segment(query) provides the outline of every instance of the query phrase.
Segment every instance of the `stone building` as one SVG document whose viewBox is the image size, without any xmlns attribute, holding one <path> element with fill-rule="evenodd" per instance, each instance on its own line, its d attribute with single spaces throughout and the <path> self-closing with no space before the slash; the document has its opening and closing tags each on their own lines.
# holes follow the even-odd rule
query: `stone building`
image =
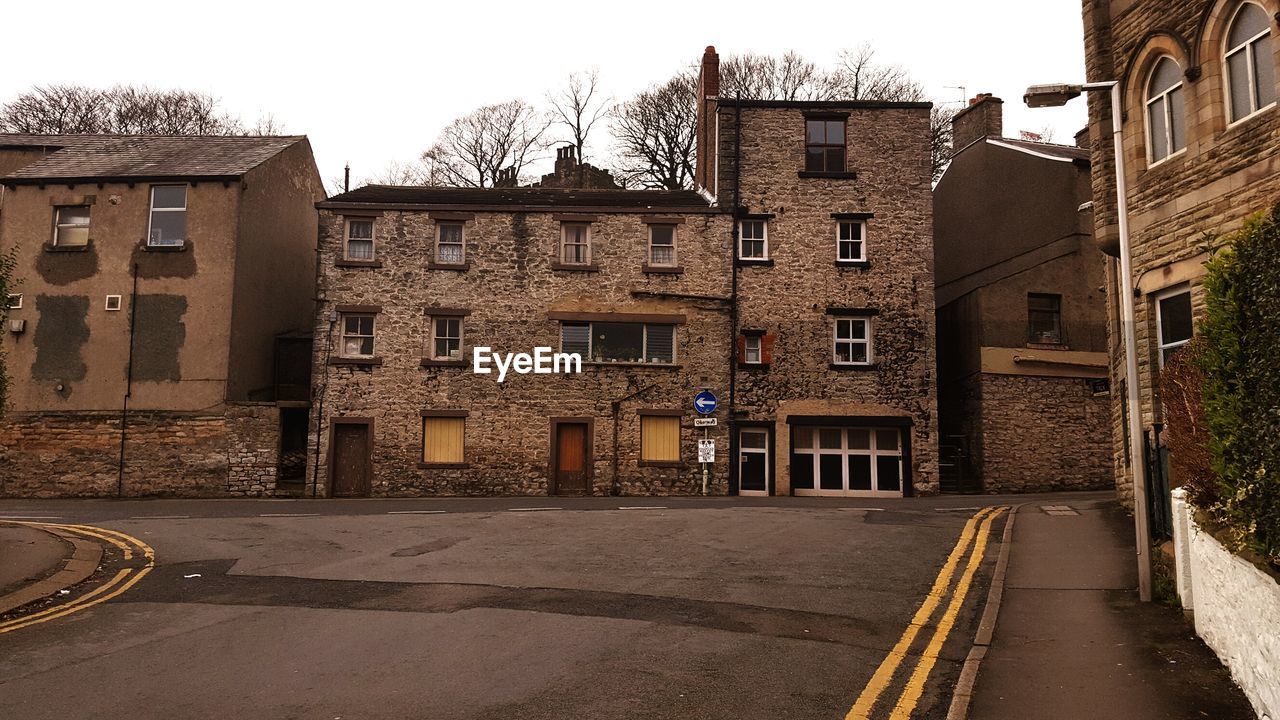
<svg viewBox="0 0 1280 720">
<path fill-rule="evenodd" d="M 572 145 L 557 147 L 557 154 L 552 173 L 545 174 L 532 187 L 555 188 L 600 189 L 621 189 L 609 171 L 579 160 L 576 147 Z"/>
<path fill-rule="evenodd" d="M 158 494 L 201 496 L 274 493 L 282 447 L 297 461 L 305 438 L 308 363 L 292 376 L 276 370 L 300 342 L 283 334 L 309 330 L 313 317 L 315 202 L 324 196 L 308 142 L 304 137 L 185 137 L 0 135 L 0 252 L 17 249 L 19 288 L 9 299 L 3 345 L 11 386 L 10 406 L 0 422 L 0 496 L 102 496 Z"/>
<path fill-rule="evenodd" d="M 722 102 L 718 97 L 718 58 L 710 47 L 703 59 L 698 127 L 700 158 L 696 191 L 504 188 L 486 190 L 369 186 L 320 202 L 319 310 L 316 325 L 313 488 L 320 495 L 537 494 L 689 494 L 703 491 L 697 441 L 713 439 L 718 450 L 706 476 L 710 493 L 902 495 L 937 491 L 928 104 Z M 476 351 L 532 353 L 538 346 L 583 357 L 580 374 L 473 373 Z M 715 427 L 696 427 L 692 399 L 700 389 L 711 389 L 721 398 Z"/>
<path fill-rule="evenodd" d="M 1112 482 L 1104 256 L 1094 246 L 1091 214 L 1085 211 L 1091 198 L 1089 150 L 1079 147 L 1005 138 L 1002 134 L 1002 100 L 981 94 L 953 118 L 953 159 L 935 189 L 935 259 L 937 278 L 939 395 L 945 490 L 1000 492 L 1042 491 L 1107 487 Z"/>
<path fill-rule="evenodd" d="M 1280 202 L 1280 122 L 1275 105 L 1278 52 L 1276 16 L 1280 6 L 1275 0 L 1087 0 L 1083 3 L 1087 78 L 1122 82 L 1124 108 L 1123 133 L 1136 306 L 1136 331 L 1143 427 L 1150 443 L 1162 418 L 1157 377 L 1166 359 L 1194 335 L 1194 318 L 1202 307 L 1206 238 L 1236 230 L 1247 217 Z M 1118 231 L 1110 128 L 1112 123 L 1108 98 L 1090 96 L 1090 122 L 1093 144 L 1095 232 L 1103 252 L 1118 256 Z M 1116 295 L 1118 261 L 1108 261 L 1108 317 L 1113 379 L 1112 414 L 1116 482 L 1123 497 L 1132 493 L 1124 409 L 1124 356 Z"/>
</svg>

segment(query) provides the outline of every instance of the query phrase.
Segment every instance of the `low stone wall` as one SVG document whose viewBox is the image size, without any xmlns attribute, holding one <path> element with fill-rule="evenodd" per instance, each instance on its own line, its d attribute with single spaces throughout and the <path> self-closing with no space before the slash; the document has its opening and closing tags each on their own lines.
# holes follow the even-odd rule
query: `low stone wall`
<svg viewBox="0 0 1280 720">
<path fill-rule="evenodd" d="M 121 472 L 121 418 L 119 413 L 13 413 L 0 420 L 0 497 L 27 497 L 31 498 L 145 496 L 209 497 L 270 494 L 274 491 L 278 436 L 278 410 L 272 405 L 229 405 L 224 413 L 208 414 L 144 411 L 129 413 L 125 432 L 123 476 Z"/>
<path fill-rule="evenodd" d="M 1212 536 L 1197 525 L 1193 516 L 1194 508 L 1186 502 L 1181 490 L 1174 490 L 1174 525 L 1177 584 L 1184 608 L 1193 612 L 1197 633 L 1219 656 L 1263 720 L 1280 718 L 1280 583 L 1247 561 L 1231 553 Z"/>
</svg>

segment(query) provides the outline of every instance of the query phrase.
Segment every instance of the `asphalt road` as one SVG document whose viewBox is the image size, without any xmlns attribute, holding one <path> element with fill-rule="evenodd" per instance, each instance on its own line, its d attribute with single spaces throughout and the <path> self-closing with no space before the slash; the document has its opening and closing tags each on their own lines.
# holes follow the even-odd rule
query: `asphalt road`
<svg viewBox="0 0 1280 720">
<path fill-rule="evenodd" d="M 977 506 L 1008 503 L 998 496 L 874 501 L 813 499 L 635 498 L 337 501 L 3 501 L 0 518 L 27 517 L 124 531 L 155 549 L 156 567 L 144 580 L 116 598 L 56 620 L 0 635 L 0 717 L 18 720 L 85 718 L 529 718 L 843 718 L 906 629 Z M 998 549 L 1001 520 L 992 526 L 991 543 L 911 717 L 941 718 L 970 643 Z M 916 644 L 872 715 L 885 718 L 924 646 Z"/>
</svg>

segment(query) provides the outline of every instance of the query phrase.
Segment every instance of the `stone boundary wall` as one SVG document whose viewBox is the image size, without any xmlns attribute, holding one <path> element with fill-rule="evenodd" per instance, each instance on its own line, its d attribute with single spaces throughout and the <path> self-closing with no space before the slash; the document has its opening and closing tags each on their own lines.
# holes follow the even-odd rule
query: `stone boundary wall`
<svg viewBox="0 0 1280 720">
<path fill-rule="evenodd" d="M 1173 516 L 1177 588 L 1185 609 L 1193 612 L 1197 633 L 1222 660 L 1261 718 L 1280 718 L 1280 617 L 1280 583 L 1247 561 L 1231 553 L 1211 535 L 1196 524 L 1193 506 L 1187 503 L 1182 488 L 1173 490 Z"/>
</svg>

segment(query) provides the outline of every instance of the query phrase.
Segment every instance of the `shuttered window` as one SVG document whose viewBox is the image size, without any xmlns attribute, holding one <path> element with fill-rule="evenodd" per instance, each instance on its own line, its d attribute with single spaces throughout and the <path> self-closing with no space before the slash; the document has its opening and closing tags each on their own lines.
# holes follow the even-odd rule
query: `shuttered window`
<svg viewBox="0 0 1280 720">
<path fill-rule="evenodd" d="M 675 325 L 660 324 L 592 322 L 563 322 L 561 326 L 562 332 L 561 351 L 567 353 L 579 353 L 586 362 L 609 362 L 671 364 L 675 362 Z"/>
<path fill-rule="evenodd" d="M 641 416 L 641 461 L 680 461 L 680 418 L 673 416 Z"/>
<path fill-rule="evenodd" d="M 423 463 L 464 463 L 464 447 L 463 440 L 465 419 L 460 417 L 425 417 L 423 421 Z"/>
</svg>

